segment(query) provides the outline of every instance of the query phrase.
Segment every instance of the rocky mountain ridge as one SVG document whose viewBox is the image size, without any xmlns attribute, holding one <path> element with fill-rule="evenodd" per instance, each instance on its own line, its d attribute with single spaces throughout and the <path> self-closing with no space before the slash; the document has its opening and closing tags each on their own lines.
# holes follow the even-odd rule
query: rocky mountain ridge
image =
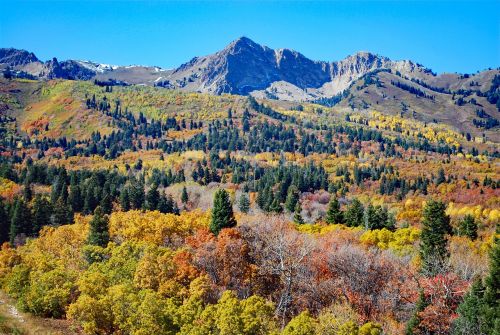
<svg viewBox="0 0 500 335">
<path fill-rule="evenodd" d="M 153 66 L 117 66 L 77 60 L 59 61 L 55 58 L 45 62 L 39 60 L 34 54 L 24 50 L 11 49 L 0 49 L 0 69 L 8 67 L 20 74 L 42 79 L 52 79 L 57 78 L 79 80 L 94 80 L 127 84 L 153 85 L 171 89 L 220 95 L 225 93 L 243 95 L 252 95 L 256 97 L 289 101 L 315 101 L 334 98 L 352 85 L 357 80 L 375 71 L 386 70 L 424 85 L 438 89 L 465 89 L 474 84 L 478 89 L 487 90 L 491 80 L 489 75 L 476 75 L 436 74 L 424 66 L 410 60 L 394 61 L 388 58 L 368 52 L 358 52 L 339 61 L 314 61 L 291 49 L 273 49 L 259 44 L 246 37 L 242 37 L 235 40 L 223 49 L 211 55 L 196 57 L 172 70 L 167 70 Z"/>
</svg>

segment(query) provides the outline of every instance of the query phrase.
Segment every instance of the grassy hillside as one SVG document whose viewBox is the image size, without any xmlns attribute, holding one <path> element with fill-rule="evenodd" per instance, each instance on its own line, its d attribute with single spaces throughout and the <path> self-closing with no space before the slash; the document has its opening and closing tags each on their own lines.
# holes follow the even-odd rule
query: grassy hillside
<svg viewBox="0 0 500 335">
<path fill-rule="evenodd" d="M 482 110 L 493 119 L 500 120 L 500 111 L 492 104 L 487 101 L 485 97 L 479 96 L 475 93 L 468 95 L 451 93 L 468 85 L 472 79 L 464 80 L 464 85 L 450 87 L 442 83 L 436 83 L 453 92 L 442 93 L 432 89 L 427 88 L 412 81 L 388 72 L 378 72 L 359 80 L 352 85 L 349 96 L 342 101 L 338 106 L 359 110 L 376 110 L 386 114 L 397 115 L 409 120 L 417 120 L 422 122 L 448 125 L 454 130 L 460 133 L 470 133 L 476 142 L 483 141 L 500 142 L 499 126 L 488 129 L 475 126 L 472 121 L 482 119 L 477 115 L 476 110 Z M 409 91 L 408 87 L 414 88 L 426 96 L 420 96 Z M 464 99 L 464 104 L 458 105 L 458 98 Z M 403 84 L 401 89 L 394 84 Z M 486 82 L 491 84 L 491 80 Z"/>
</svg>

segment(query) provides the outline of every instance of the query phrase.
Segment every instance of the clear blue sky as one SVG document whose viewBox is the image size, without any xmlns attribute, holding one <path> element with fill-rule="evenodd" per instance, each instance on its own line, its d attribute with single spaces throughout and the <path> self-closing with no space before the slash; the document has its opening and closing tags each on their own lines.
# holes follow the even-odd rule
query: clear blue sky
<svg viewBox="0 0 500 335">
<path fill-rule="evenodd" d="M 175 67 L 195 56 L 205 55 L 221 49 L 232 40 L 243 35 L 272 48 L 292 48 L 315 60 L 338 60 L 359 50 L 371 51 L 395 59 L 411 59 L 440 72 L 473 72 L 487 68 L 500 66 L 500 1 L 481 2 L 477 1 L 389 1 L 385 2 L 299 1 L 200 1 L 196 2 L 138 1 L 44 1 L 0 0 L 0 47 L 15 47 L 33 51 L 43 61 L 55 56 L 59 59 L 88 59 L 104 63 L 123 65 L 134 64 L 158 65 L 167 68 Z"/>
</svg>

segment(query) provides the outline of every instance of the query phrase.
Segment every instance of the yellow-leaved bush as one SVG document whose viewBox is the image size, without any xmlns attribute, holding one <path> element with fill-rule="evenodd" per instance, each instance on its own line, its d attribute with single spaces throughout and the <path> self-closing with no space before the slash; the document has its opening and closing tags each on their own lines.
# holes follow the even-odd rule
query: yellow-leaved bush
<svg viewBox="0 0 500 335">
<path fill-rule="evenodd" d="M 158 211 L 152 211 L 144 212 L 137 210 L 123 212 L 116 212 L 111 215 L 109 224 L 110 234 L 111 238 L 120 241 L 139 241 L 150 242 L 157 245 L 161 245 L 178 242 L 176 240 L 184 238 L 190 235 L 199 228 L 208 227 L 210 217 L 209 213 L 205 213 L 199 211 L 183 212 L 182 215 L 167 214 L 163 214 Z"/>
<path fill-rule="evenodd" d="M 398 229 L 393 232 L 384 228 L 383 229 L 369 230 L 363 233 L 360 238 L 361 243 L 371 246 L 375 246 L 381 249 L 390 249 L 399 254 L 408 254 L 415 250 L 413 247 L 414 242 L 420 237 L 420 230 L 412 227 Z"/>
</svg>

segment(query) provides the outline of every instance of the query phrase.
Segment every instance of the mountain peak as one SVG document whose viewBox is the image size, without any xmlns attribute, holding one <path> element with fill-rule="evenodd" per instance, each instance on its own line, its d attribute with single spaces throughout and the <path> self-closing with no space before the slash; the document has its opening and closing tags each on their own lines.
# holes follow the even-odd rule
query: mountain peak
<svg viewBox="0 0 500 335">
<path fill-rule="evenodd" d="M 35 54 L 31 52 L 25 50 L 12 48 L 0 48 L 0 63 L 7 64 L 11 66 L 16 66 L 25 65 L 30 63 L 39 61 Z"/>
<path fill-rule="evenodd" d="M 267 47 L 261 45 L 255 42 L 249 38 L 244 36 L 243 36 L 236 39 L 229 44 L 224 50 L 246 49 L 267 49 Z"/>
</svg>

